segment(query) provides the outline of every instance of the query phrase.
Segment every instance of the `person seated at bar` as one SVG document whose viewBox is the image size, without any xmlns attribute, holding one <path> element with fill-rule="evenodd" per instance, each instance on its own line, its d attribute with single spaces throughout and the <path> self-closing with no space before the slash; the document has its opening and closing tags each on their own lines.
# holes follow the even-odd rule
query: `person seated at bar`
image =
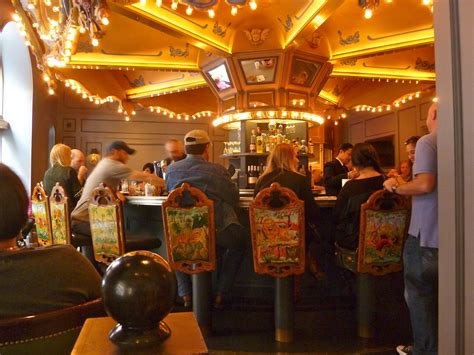
<svg viewBox="0 0 474 355">
<path fill-rule="evenodd" d="M 358 246 L 359 242 L 360 209 L 362 204 L 365 203 L 372 193 L 383 188 L 384 176 L 380 164 L 378 155 L 374 147 L 368 143 L 359 143 L 354 146 L 352 154 L 352 162 L 357 172 L 357 176 L 346 183 L 339 193 L 334 210 L 334 216 L 336 228 L 335 233 L 335 241 L 341 247 L 352 250 L 356 250 Z"/>
<path fill-rule="evenodd" d="M 168 140 L 165 144 L 165 148 L 167 156 L 171 161 L 168 165 L 174 162 L 176 162 L 182 160 L 186 158 L 186 153 L 185 153 L 182 141 L 181 141 L 177 139 L 173 138 Z"/>
<path fill-rule="evenodd" d="M 217 293 L 214 304 L 215 308 L 222 308 L 226 299 L 230 297 L 231 289 L 242 260 L 245 248 L 245 233 L 243 228 L 239 223 L 235 210 L 238 206 L 239 198 L 239 192 L 237 186 L 231 181 L 231 177 L 226 169 L 221 165 L 209 162 L 210 151 L 210 140 L 208 134 L 202 130 L 192 130 L 185 135 L 185 148 L 187 157 L 168 166 L 166 184 L 169 192 L 186 182 L 199 189 L 206 194 L 208 198 L 214 201 L 214 207 L 216 231 L 216 242 L 218 254 L 222 257 L 222 263 L 218 274 Z M 183 298 L 185 306 L 191 306 L 191 285 L 189 276 L 177 271 L 178 287 L 178 295 Z"/>
<path fill-rule="evenodd" d="M 82 186 L 84 185 L 87 176 L 88 170 L 86 166 L 85 165 L 85 156 L 83 152 L 77 149 L 72 149 L 71 152 L 71 162 L 70 166 L 77 172 L 78 179 Z"/>
<path fill-rule="evenodd" d="M 398 169 L 392 169 L 387 175 L 387 177 L 392 177 L 396 179 L 399 184 L 405 183 L 412 180 L 412 164 L 410 160 L 404 160 L 400 162 Z"/>
<path fill-rule="evenodd" d="M 343 143 L 340 148 L 338 155 L 333 161 L 329 162 L 324 165 L 323 179 L 323 183 L 325 187 L 327 195 L 333 195 L 337 196 L 340 191 L 342 187 L 342 179 L 351 179 L 357 176 L 357 172 L 352 170 L 350 171 L 347 166 L 351 161 L 351 156 L 353 148 L 352 144 L 348 143 Z"/>
<path fill-rule="evenodd" d="M 415 159 L 415 151 L 416 145 L 418 141 L 421 138 L 418 136 L 412 136 L 406 140 L 404 144 L 405 144 L 408 157 L 408 158 L 414 165 Z"/>
<path fill-rule="evenodd" d="M 272 183 L 277 182 L 282 186 L 290 189 L 295 192 L 299 199 L 304 201 L 305 211 L 305 222 L 306 228 L 305 233 L 306 244 L 309 251 L 309 270 L 318 279 L 322 277 L 316 260 L 314 247 L 317 241 L 316 229 L 313 224 L 317 218 L 317 208 L 309 183 L 304 175 L 297 173 L 298 159 L 295 150 L 290 144 L 283 143 L 275 146 L 267 160 L 266 169 L 257 181 L 254 192 L 254 197 L 262 190 L 271 186 Z"/>
<path fill-rule="evenodd" d="M 17 238 L 27 221 L 29 200 L 24 187 L 19 177 L 5 165 L 0 163 L 0 292 L 1 296 L 0 309 L 0 318 L 22 316 L 51 311 L 84 303 L 101 297 L 100 284 L 101 278 L 89 261 L 71 246 L 67 245 L 60 245 L 32 248 L 18 248 Z"/>
<path fill-rule="evenodd" d="M 51 150 L 50 155 L 50 160 L 51 166 L 45 173 L 43 180 L 44 188 L 47 195 L 51 195 L 51 191 L 57 182 L 63 187 L 69 199 L 71 210 L 75 207 L 82 193 L 82 186 L 78 178 L 77 172 L 71 166 L 71 149 L 67 145 L 61 144 L 55 144 Z"/>
<path fill-rule="evenodd" d="M 155 173 L 155 169 L 153 163 L 149 162 L 143 166 L 142 170 L 144 173 L 153 174 Z"/>
<path fill-rule="evenodd" d="M 107 148 L 105 158 L 99 162 L 86 181 L 82 195 L 71 215 L 72 219 L 71 228 L 73 232 L 78 233 L 82 235 L 91 236 L 88 207 L 94 189 L 103 183 L 113 191 L 115 192 L 122 179 L 145 181 L 149 182 L 161 188 L 164 187 L 164 180 L 156 176 L 140 171 L 133 170 L 125 164 L 129 161 L 129 155 L 134 154 L 135 150 L 131 148 L 123 141 L 114 141 Z"/>
</svg>

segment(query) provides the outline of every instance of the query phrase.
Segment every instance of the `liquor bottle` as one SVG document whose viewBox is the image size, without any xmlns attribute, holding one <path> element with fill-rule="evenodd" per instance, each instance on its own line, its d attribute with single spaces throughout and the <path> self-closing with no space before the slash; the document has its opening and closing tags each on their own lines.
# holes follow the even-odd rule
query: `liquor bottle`
<svg viewBox="0 0 474 355">
<path fill-rule="evenodd" d="M 252 129 L 251 133 L 250 142 L 250 152 L 256 152 L 256 139 L 255 130 Z"/>
<path fill-rule="evenodd" d="M 308 152 L 308 147 L 306 146 L 306 142 L 305 140 L 301 140 L 301 145 L 299 147 L 299 154 L 301 154 L 306 155 Z"/>
<path fill-rule="evenodd" d="M 263 143 L 263 139 L 262 135 L 257 135 L 256 140 L 256 152 L 259 153 L 263 153 L 264 151 Z"/>
<path fill-rule="evenodd" d="M 265 134 L 262 134 L 263 140 L 264 149 L 262 150 L 266 153 L 269 153 L 271 149 L 270 148 L 270 139 L 269 135 Z"/>
<path fill-rule="evenodd" d="M 257 168 L 253 166 L 249 166 L 248 175 L 248 188 L 252 189 L 255 188 L 256 183 L 258 179 L 256 169 Z"/>
<path fill-rule="evenodd" d="M 312 140 L 311 136 L 309 139 L 308 146 L 308 153 L 310 154 L 314 154 L 314 145 L 312 141 Z"/>
</svg>

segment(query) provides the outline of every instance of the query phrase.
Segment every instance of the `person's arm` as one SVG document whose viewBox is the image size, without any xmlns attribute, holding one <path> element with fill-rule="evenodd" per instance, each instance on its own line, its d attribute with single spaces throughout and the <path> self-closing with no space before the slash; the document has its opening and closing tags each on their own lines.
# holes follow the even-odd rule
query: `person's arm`
<svg viewBox="0 0 474 355">
<path fill-rule="evenodd" d="M 436 144 L 429 140 L 422 138 L 417 143 L 415 155 L 415 163 L 413 171 L 414 179 L 406 184 L 398 185 L 395 179 L 389 179 L 384 182 L 384 186 L 387 191 L 394 192 L 401 195 L 412 196 L 427 194 L 432 192 L 436 188 L 437 180 L 437 157 Z"/>
<path fill-rule="evenodd" d="M 229 204 L 233 206 L 237 206 L 239 202 L 239 190 L 235 183 L 232 182 L 231 177 L 227 170 L 222 166 L 221 167 L 220 172 L 221 176 L 220 180 L 221 196 L 224 201 Z"/>
<path fill-rule="evenodd" d="M 76 172 L 72 167 L 70 170 L 70 175 L 69 180 L 71 191 L 70 190 L 70 195 L 71 201 L 73 206 L 75 206 L 77 202 L 80 198 L 82 193 L 83 188 L 78 178 L 78 176 Z"/>
<path fill-rule="evenodd" d="M 344 179 L 348 178 L 348 173 L 345 173 L 336 175 L 335 170 L 332 164 L 326 164 L 324 168 L 324 172 L 323 176 L 324 186 L 327 188 L 334 189 L 338 189 L 341 187 L 342 183 L 342 179 Z"/>
<path fill-rule="evenodd" d="M 78 179 L 82 187 L 84 185 L 86 178 L 88 170 L 86 166 L 80 166 L 79 170 L 77 174 Z"/>
<path fill-rule="evenodd" d="M 138 180 L 146 182 L 149 182 L 154 185 L 164 187 L 165 183 L 163 179 L 153 174 L 151 174 L 139 171 L 132 171 L 128 178 L 131 180 Z"/>
<path fill-rule="evenodd" d="M 385 189 L 390 192 L 394 192 L 401 195 L 410 196 L 421 195 L 425 194 L 430 193 L 436 188 L 436 175 L 431 173 L 423 173 L 416 175 L 414 179 L 404 184 L 398 184 L 397 179 L 391 178 L 385 181 L 384 184 Z"/>
</svg>

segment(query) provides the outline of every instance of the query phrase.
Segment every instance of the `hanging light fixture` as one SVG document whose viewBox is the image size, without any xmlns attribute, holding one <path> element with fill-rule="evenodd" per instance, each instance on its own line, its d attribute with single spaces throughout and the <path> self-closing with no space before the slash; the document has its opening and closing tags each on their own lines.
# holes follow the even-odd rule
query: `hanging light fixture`
<svg viewBox="0 0 474 355">
<path fill-rule="evenodd" d="M 364 11 L 364 17 L 367 19 L 371 19 L 375 10 L 375 8 L 379 6 L 380 2 L 380 0 L 358 0 L 359 7 L 361 7 Z"/>
<path fill-rule="evenodd" d="M 257 9 L 258 5 L 256 0 L 214 0 L 210 1 L 194 0 L 169 0 L 169 7 L 173 10 L 177 11 L 179 8 L 179 4 L 186 6 L 185 12 L 188 16 L 192 15 L 194 10 L 207 11 L 210 18 L 214 18 L 216 15 L 216 9 L 220 2 L 225 2 L 230 8 L 230 12 L 232 16 L 236 16 L 238 12 L 239 8 L 247 6 L 253 11 Z M 156 6 L 160 7 L 167 2 L 163 0 L 156 0 Z M 139 1 L 141 5 L 145 4 L 147 0 L 129 0 L 129 2 L 135 2 Z"/>
</svg>

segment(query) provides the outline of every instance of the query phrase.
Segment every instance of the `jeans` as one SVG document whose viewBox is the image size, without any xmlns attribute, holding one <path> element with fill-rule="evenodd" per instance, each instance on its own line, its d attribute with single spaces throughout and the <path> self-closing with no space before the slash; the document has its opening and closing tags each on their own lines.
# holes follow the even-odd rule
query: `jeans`
<svg viewBox="0 0 474 355">
<path fill-rule="evenodd" d="M 216 238 L 216 242 L 217 256 L 223 259 L 222 260 L 221 266 L 218 271 L 217 286 L 217 292 L 224 296 L 229 294 L 234 282 L 237 273 L 239 269 L 244 255 L 245 247 L 245 231 L 242 226 L 235 224 L 231 224 L 221 232 L 217 233 Z M 178 287 L 178 293 L 180 297 L 191 294 L 192 291 L 190 275 L 180 272 L 176 272 Z"/>
<path fill-rule="evenodd" d="M 405 299 L 409 309 L 412 327 L 414 343 L 413 350 L 414 354 L 437 354 L 438 338 L 438 249 L 425 247 L 420 247 L 420 242 L 419 238 L 409 235 L 405 244 L 403 255 L 404 263 Z"/>
</svg>

